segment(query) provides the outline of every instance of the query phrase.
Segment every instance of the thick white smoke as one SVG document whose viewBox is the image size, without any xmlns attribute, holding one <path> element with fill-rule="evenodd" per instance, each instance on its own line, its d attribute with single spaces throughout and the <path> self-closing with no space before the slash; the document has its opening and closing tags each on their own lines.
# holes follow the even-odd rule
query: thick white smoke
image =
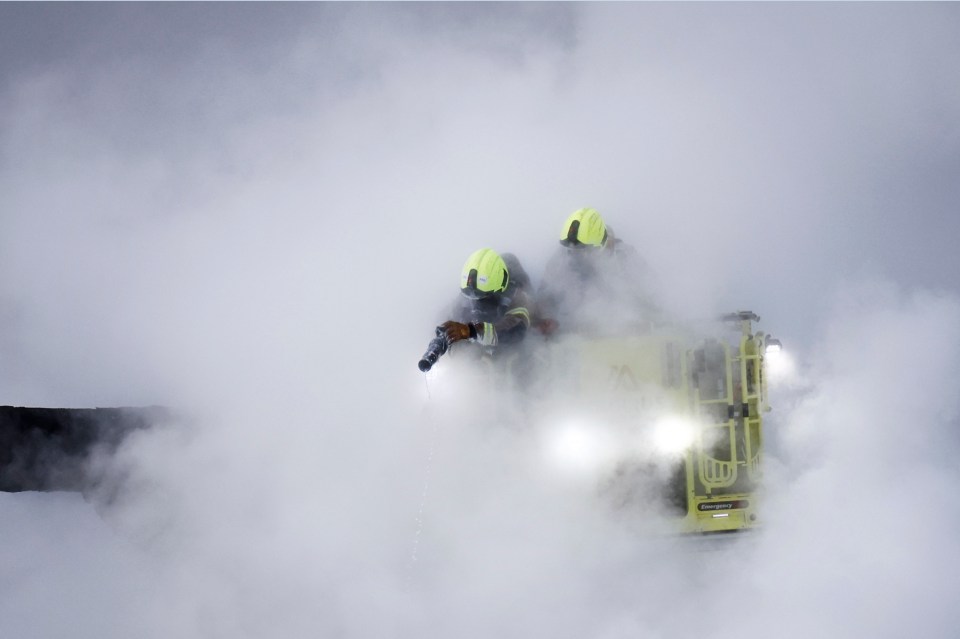
<svg viewBox="0 0 960 639">
<path fill-rule="evenodd" d="M 949 599 L 959 553 L 952 535 L 960 352 L 955 211 L 958 90 L 957 9 L 948 5 L 607 5 L 131 6 L 70 8 L 67 21 L 42 8 L 0 7 L 5 64 L 0 62 L 0 303 L 0 404 L 61 406 L 165 403 L 182 413 L 182 423 L 132 438 L 114 463 L 130 474 L 126 491 L 100 511 L 73 495 L 4 495 L 0 501 L 0 632 L 3 636 L 192 637 L 341 636 L 665 637 L 694 634 L 949 636 L 959 619 Z M 451 298 L 463 259 L 481 245 L 516 253 L 537 280 L 567 213 L 592 204 L 654 267 L 670 308 L 691 317 L 751 307 L 797 360 L 794 375 L 773 386 L 765 528 L 757 535 L 706 551 L 638 536 L 635 515 L 613 513 L 588 490 L 538 472 L 536 439 L 487 415 L 504 397 L 478 396 L 465 384 L 462 407 L 439 409 L 414 365 Z"/>
</svg>

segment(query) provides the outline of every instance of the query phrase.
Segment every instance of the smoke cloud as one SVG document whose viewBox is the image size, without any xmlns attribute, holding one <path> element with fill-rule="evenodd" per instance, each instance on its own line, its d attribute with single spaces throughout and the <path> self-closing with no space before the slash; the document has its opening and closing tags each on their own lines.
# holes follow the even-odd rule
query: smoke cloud
<svg viewBox="0 0 960 639">
<path fill-rule="evenodd" d="M 960 9 L 950 4 L 282 4 L 62 5 L 0 4 L 0 397 L 2 404 L 48 406 L 168 405 L 179 412 L 178 424 L 132 437 L 111 464 L 128 480 L 111 502 L 63 494 L 0 495 L 0 634 L 5 636 L 190 637 L 342 636 L 583 637 L 774 634 L 778 636 L 951 636 L 959 620 L 951 595 L 960 557 L 949 493 L 957 482 L 960 297 L 956 205 L 960 198 Z M 456 291 L 461 262 L 482 245 L 517 254 L 536 282 L 568 213 L 593 205 L 654 270 L 664 304 L 679 317 L 698 319 L 747 307 L 763 316 L 760 328 L 782 339 L 793 364 L 773 376 L 763 530 L 707 548 L 641 535 L 638 514 L 612 510 L 588 484 L 558 480 L 543 468 L 537 437 L 497 412 L 510 397 L 486 396 L 448 365 L 449 403 L 439 381 L 426 383 L 414 365 Z"/>
</svg>

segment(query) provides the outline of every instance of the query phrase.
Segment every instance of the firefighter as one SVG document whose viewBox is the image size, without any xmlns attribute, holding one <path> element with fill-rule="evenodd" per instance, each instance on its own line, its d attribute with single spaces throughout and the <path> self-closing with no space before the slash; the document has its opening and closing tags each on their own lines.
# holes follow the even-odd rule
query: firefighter
<svg viewBox="0 0 960 639">
<path fill-rule="evenodd" d="M 530 284 L 528 276 L 514 255 L 507 253 L 501 255 L 489 248 L 482 248 L 470 255 L 463 267 L 460 280 L 461 297 L 451 314 L 452 318 L 439 326 L 450 345 L 466 340 L 491 349 L 499 345 L 520 342 L 524 337 L 531 321 L 531 303 L 528 292 Z"/>
<path fill-rule="evenodd" d="M 658 311 L 652 299 L 649 269 L 636 250 L 619 239 L 605 223 L 598 211 L 592 208 L 581 208 L 567 217 L 562 227 L 559 247 L 546 266 L 537 296 L 540 313 L 545 319 L 539 323 L 550 331 L 557 328 L 579 330 L 612 328 L 618 326 L 650 324 L 657 317 Z"/>
</svg>

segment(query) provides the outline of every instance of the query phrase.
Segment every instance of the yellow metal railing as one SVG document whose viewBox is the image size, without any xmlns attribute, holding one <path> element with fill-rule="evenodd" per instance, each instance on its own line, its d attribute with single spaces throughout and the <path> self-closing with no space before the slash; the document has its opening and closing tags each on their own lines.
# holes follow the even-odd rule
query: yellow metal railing
<svg viewBox="0 0 960 639">
<path fill-rule="evenodd" d="M 762 361 L 761 356 L 762 340 L 750 335 L 745 335 L 741 338 L 740 351 L 740 374 L 742 389 L 742 405 L 741 410 L 743 414 L 745 461 L 749 478 L 755 481 L 760 479 L 762 442 L 761 413 L 763 402 L 764 379 L 762 377 Z"/>
<path fill-rule="evenodd" d="M 729 487 L 736 482 L 738 461 L 737 456 L 735 424 L 733 416 L 728 413 L 728 417 L 725 421 L 715 422 L 703 429 L 697 448 L 697 458 L 698 476 L 708 493 L 713 489 Z M 732 406 L 733 402 L 732 364 L 729 347 L 725 344 L 718 344 L 724 354 L 723 385 L 722 392 L 714 399 L 702 399 L 699 385 L 695 389 L 695 404 L 698 418 L 702 421 L 711 421 L 717 418 L 703 408 L 710 405 Z M 729 460 L 718 459 L 709 453 L 708 449 L 717 447 L 726 438 L 726 448 L 729 452 Z"/>
</svg>

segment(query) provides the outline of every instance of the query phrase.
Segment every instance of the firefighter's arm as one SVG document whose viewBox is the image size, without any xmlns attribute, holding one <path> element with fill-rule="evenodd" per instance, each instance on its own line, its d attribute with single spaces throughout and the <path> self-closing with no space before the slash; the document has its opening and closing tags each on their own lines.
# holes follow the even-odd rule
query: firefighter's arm
<svg viewBox="0 0 960 639">
<path fill-rule="evenodd" d="M 486 346 L 493 346 L 520 341 L 524 336 L 531 322 L 530 318 L 529 301 L 526 295 L 521 292 L 517 294 L 511 307 L 500 320 L 494 323 L 486 322 L 477 324 L 477 333 L 476 342 Z"/>
</svg>

